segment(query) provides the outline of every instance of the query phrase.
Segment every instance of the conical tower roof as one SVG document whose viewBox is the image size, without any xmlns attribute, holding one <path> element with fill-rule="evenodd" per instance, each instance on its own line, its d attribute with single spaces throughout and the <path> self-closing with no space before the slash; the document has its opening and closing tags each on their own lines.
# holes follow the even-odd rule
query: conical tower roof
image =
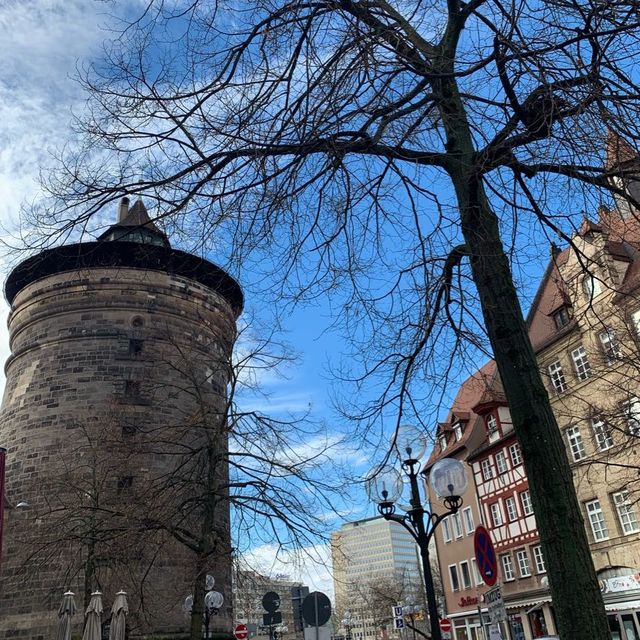
<svg viewBox="0 0 640 640">
<path fill-rule="evenodd" d="M 144 244 L 152 244 L 160 246 L 170 247 L 169 241 L 165 233 L 160 230 L 150 218 L 147 210 L 142 200 L 138 198 L 133 206 L 129 209 L 129 199 L 125 197 L 121 200 L 118 210 L 118 221 L 99 237 L 99 241 L 113 241 L 134 242 Z"/>
</svg>

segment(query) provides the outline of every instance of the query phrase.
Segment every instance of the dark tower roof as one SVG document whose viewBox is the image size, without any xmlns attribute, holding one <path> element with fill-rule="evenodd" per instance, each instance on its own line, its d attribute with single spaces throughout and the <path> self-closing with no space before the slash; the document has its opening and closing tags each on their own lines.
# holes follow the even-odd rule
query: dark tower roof
<svg viewBox="0 0 640 640">
<path fill-rule="evenodd" d="M 106 267 L 124 267 L 160 271 L 194 280 L 215 291 L 227 300 L 237 317 L 243 309 L 243 293 L 238 283 L 222 269 L 213 263 L 188 253 L 171 248 L 168 238 L 151 220 L 142 201 L 138 200 L 129 211 L 127 198 L 123 198 L 120 204 L 118 222 L 99 237 L 98 241 L 65 245 L 44 251 L 21 262 L 9 275 L 5 284 L 5 296 L 10 305 L 20 290 L 39 279 L 55 274 L 82 269 Z"/>
</svg>

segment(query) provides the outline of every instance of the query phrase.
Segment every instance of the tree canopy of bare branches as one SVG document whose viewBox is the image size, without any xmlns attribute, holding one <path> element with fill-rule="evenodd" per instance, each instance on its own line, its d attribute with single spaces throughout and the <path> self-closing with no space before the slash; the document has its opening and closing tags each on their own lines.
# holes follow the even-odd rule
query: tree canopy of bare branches
<svg viewBox="0 0 640 640">
<path fill-rule="evenodd" d="M 536 255 L 526 237 L 560 236 L 568 242 L 582 212 L 610 192 L 622 198 L 631 175 L 622 165 L 603 162 L 605 127 L 638 141 L 638 89 L 633 65 L 639 53 L 638 6 L 634 1 L 586 0 L 466 0 L 316 0 L 308 2 L 150 2 L 138 20 L 127 26 L 102 61 L 83 78 L 90 95 L 87 113 L 78 121 L 82 141 L 62 155 L 57 171 L 47 179 L 52 202 L 32 212 L 40 232 L 62 234 L 98 225 L 100 207 L 125 193 L 153 195 L 165 225 L 193 245 L 225 251 L 238 268 L 258 269 L 271 292 L 297 299 L 332 294 L 354 346 L 354 369 L 343 373 L 357 383 L 373 382 L 376 399 L 352 412 L 369 424 L 388 414 L 419 420 L 426 403 L 439 393 L 426 391 L 434 381 L 443 384 L 467 349 L 491 347 L 503 380 L 528 469 L 534 505 L 541 495 L 556 495 L 553 509 L 542 509 L 538 517 L 562 637 L 593 639 L 608 637 L 604 612 L 560 435 L 527 337 L 509 261 Z"/>
</svg>

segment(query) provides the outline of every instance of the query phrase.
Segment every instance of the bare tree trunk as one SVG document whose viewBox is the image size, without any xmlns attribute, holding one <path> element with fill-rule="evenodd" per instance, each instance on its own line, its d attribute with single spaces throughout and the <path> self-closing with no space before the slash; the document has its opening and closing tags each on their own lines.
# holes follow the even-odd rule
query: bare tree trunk
<svg viewBox="0 0 640 640">
<path fill-rule="evenodd" d="M 608 640 L 611 636 L 582 518 L 564 445 L 528 335 L 507 257 L 501 241 L 498 220 L 486 196 L 476 158 L 469 127 L 455 81 L 445 75 L 438 87 L 442 96 L 441 111 L 447 132 L 448 148 L 452 160 L 449 172 L 455 188 L 460 211 L 462 229 L 474 279 L 482 307 L 485 324 L 512 415 L 515 430 L 522 448 L 554 602 L 559 632 L 563 640 Z"/>
</svg>

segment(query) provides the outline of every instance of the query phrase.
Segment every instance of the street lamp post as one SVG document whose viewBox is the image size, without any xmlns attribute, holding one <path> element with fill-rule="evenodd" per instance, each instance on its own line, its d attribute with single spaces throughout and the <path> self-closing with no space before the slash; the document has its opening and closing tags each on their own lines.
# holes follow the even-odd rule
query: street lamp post
<svg viewBox="0 0 640 640">
<path fill-rule="evenodd" d="M 204 610 L 205 636 L 206 640 L 209 640 L 209 628 L 211 617 L 215 616 L 223 605 L 224 599 L 223 594 L 212 589 L 215 583 L 213 576 L 207 575 L 206 578 L 207 582 L 206 586 L 207 590 L 204 601 Z"/>
<path fill-rule="evenodd" d="M 399 523 L 408 531 L 415 540 L 419 548 L 422 564 L 431 630 L 432 640 L 442 640 L 432 573 L 429 558 L 429 543 L 435 531 L 444 518 L 457 512 L 462 504 L 462 496 L 466 490 L 468 481 L 464 464 L 455 458 L 443 458 L 433 465 L 430 475 L 431 485 L 436 495 L 442 500 L 447 509 L 444 513 L 440 514 L 425 510 L 422 505 L 418 482 L 422 457 L 426 449 L 426 439 L 424 434 L 414 426 L 404 425 L 398 428 L 393 448 L 398 452 L 403 471 L 409 479 L 410 499 L 410 507 L 405 515 L 396 515 L 395 510 L 395 503 L 402 494 L 403 480 L 399 472 L 391 466 L 374 468 L 368 475 L 366 483 L 370 499 L 378 504 L 378 510 L 385 519 Z"/>
<path fill-rule="evenodd" d="M 345 611 L 343 619 L 341 621 L 346 633 L 346 640 L 352 640 L 351 623 L 351 617 L 349 611 Z"/>
</svg>

